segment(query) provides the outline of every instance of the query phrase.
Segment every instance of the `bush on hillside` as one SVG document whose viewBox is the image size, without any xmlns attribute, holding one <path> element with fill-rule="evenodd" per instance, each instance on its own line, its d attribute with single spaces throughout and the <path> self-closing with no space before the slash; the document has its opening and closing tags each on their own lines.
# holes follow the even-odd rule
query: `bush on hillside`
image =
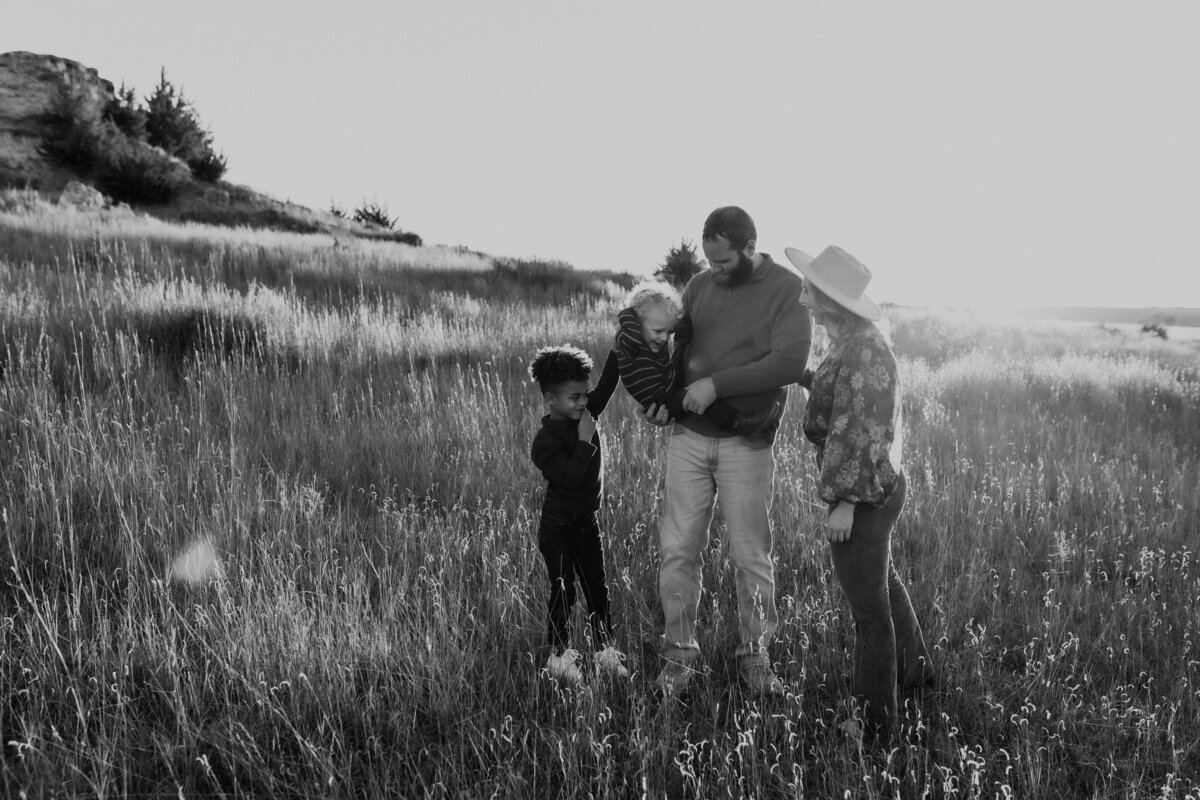
<svg viewBox="0 0 1200 800">
<path fill-rule="evenodd" d="M 51 133 L 42 147 L 43 154 L 73 169 L 115 200 L 135 204 L 165 204 L 176 198 L 187 182 L 187 174 L 173 156 L 186 164 L 189 171 L 200 180 L 216 182 L 227 169 L 226 157 L 212 152 L 210 136 L 202 129 L 189 103 L 166 80 L 164 74 L 159 88 L 151 99 L 151 108 L 143 109 L 138 105 L 133 88 L 122 87 L 111 102 L 99 109 L 87 100 L 80 89 L 63 85 L 48 112 Z"/>
<path fill-rule="evenodd" d="M 393 236 L 393 240 L 399 243 L 417 247 L 423 246 L 423 239 L 418 234 L 411 232 L 398 231 Z"/>
<path fill-rule="evenodd" d="M 215 153 L 210 150 L 207 154 L 196 160 L 187 163 L 196 179 L 210 183 L 214 183 L 222 177 L 227 169 L 227 160 L 224 155 Z"/>
<path fill-rule="evenodd" d="M 354 210 L 352 218 L 355 222 L 388 230 L 393 230 L 398 219 L 390 215 L 386 205 L 375 202 L 368 202 L 364 200 L 362 204 Z"/>
<path fill-rule="evenodd" d="M 396 229 L 397 218 L 391 216 L 386 205 L 373 201 L 369 202 L 365 200 L 354 211 L 351 217 L 353 221 L 368 227 L 383 230 L 355 234 L 361 238 L 391 241 L 418 247 L 423 245 L 422 237 L 415 233 Z M 340 218 L 345 218 L 344 212 L 331 202 L 330 213 Z"/>
<path fill-rule="evenodd" d="M 106 110 L 105 115 L 117 128 L 128 137 L 140 141 L 146 141 L 147 112 L 139 104 L 133 87 L 127 87 L 123 84 Z"/>
<path fill-rule="evenodd" d="M 664 261 L 654 273 L 655 277 L 679 288 L 684 287 L 692 277 L 704 269 L 704 264 L 697 254 L 694 244 L 685 238 L 681 240 L 679 245 L 670 248 Z"/>
<path fill-rule="evenodd" d="M 146 141 L 185 162 L 199 180 L 214 182 L 222 177 L 227 168 L 226 158 L 213 152 L 211 135 L 202 125 L 192 103 L 165 78 L 165 68 L 160 74 L 160 83 L 146 101 Z"/>
<path fill-rule="evenodd" d="M 129 139 L 112 139 L 109 148 L 95 170 L 94 177 L 97 187 L 116 201 L 134 204 L 165 204 L 176 198 L 187 183 L 187 177 L 182 167 L 161 152 Z"/>
<path fill-rule="evenodd" d="M 40 148 L 44 155 L 84 173 L 91 172 L 105 151 L 107 143 L 113 138 L 122 135 L 113 123 L 104 119 L 87 100 L 80 89 L 65 85 L 59 89 L 46 112 L 50 133 Z"/>
<path fill-rule="evenodd" d="M 186 208 L 178 213 L 177 220 L 184 222 L 194 222 L 209 225 L 235 228 L 238 227 L 273 230 L 307 234 L 320 232 L 322 228 L 319 224 L 286 213 L 277 209 L 259 207 L 246 203 L 234 203 L 227 206 L 201 205 Z"/>
<path fill-rule="evenodd" d="M 72 168 L 106 194 L 120 202 L 143 204 L 159 204 L 172 201 L 187 180 L 179 166 L 167 155 L 128 135 L 121 125 L 133 125 L 121 100 L 100 111 L 76 89 L 62 87 L 49 112 L 52 133 L 41 148 L 46 155 Z M 115 107 L 117 116 L 111 116 Z"/>
<path fill-rule="evenodd" d="M 388 230 L 390 231 L 378 231 L 356 232 L 354 234 L 357 238 L 375 241 L 384 241 L 400 243 L 416 247 L 423 246 L 423 239 L 418 234 L 411 232 Z"/>
</svg>

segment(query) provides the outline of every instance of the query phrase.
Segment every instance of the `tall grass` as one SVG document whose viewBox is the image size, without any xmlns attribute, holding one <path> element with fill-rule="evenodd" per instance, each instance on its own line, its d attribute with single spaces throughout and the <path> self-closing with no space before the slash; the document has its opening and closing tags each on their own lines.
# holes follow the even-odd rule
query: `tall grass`
<svg viewBox="0 0 1200 800">
<path fill-rule="evenodd" d="M 667 797 L 1200 797 L 1198 500 L 1198 351 L 1183 344 L 998 325 L 898 310 L 890 319 L 903 371 L 911 500 L 896 536 L 896 556 L 933 649 L 939 687 L 906 699 L 905 732 L 890 753 L 862 753 L 835 730 L 846 714 L 854 629 L 820 538 L 812 456 L 798 429 L 803 399 L 795 392 L 776 450 L 775 524 L 781 630 L 771 653 L 791 693 L 767 702 L 739 691 L 730 666 L 737 630 L 733 578 L 718 520 L 706 574 L 703 627 L 710 677 L 683 705 L 656 696 L 657 546 L 666 434 L 641 422 L 630 399 L 620 394 L 600 421 L 608 470 L 602 520 L 620 644 L 633 656 L 634 680 L 561 691 L 540 676 L 545 578 L 534 536 L 542 484 L 526 454 L 541 413 L 523 368 L 536 346 L 570 340 L 600 358 L 611 338 L 615 293 L 567 271 L 544 271 L 540 287 L 522 287 L 502 271 L 379 255 L 294 239 L 204 232 L 212 241 L 112 228 L 51 230 L 1 217 L 0 502 L 6 569 L 0 590 L 0 785 L 6 795 L 50 796 Z M 221 577 L 195 586 L 172 579 L 172 564 L 197 541 L 213 545 Z M 359 292 L 307 291 L 296 277 L 302 273 L 355 274 Z"/>
</svg>

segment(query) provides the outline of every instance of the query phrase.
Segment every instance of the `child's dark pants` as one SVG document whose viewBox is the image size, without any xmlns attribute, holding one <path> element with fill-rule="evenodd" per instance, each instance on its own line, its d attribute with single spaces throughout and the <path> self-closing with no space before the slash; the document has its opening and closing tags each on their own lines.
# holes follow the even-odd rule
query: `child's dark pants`
<svg viewBox="0 0 1200 800">
<path fill-rule="evenodd" d="M 557 654 L 569 647 L 568 622 L 576 599 L 575 576 L 579 578 L 587 608 L 595 649 L 601 650 L 612 636 L 600 530 L 594 514 L 570 516 L 543 510 L 538 531 L 538 546 L 547 566 L 551 588 L 548 603 L 548 642 Z"/>
</svg>

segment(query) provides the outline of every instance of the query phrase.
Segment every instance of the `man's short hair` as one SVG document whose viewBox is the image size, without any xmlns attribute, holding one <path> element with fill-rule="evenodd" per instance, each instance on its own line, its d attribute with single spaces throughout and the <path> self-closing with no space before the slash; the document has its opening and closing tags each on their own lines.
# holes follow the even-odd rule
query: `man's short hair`
<svg viewBox="0 0 1200 800">
<path fill-rule="evenodd" d="M 528 368 L 531 379 L 536 382 L 542 392 L 549 391 L 562 384 L 571 381 L 589 381 L 593 363 L 589 355 L 583 350 L 567 345 L 540 348 Z"/>
<path fill-rule="evenodd" d="M 742 251 L 750 241 L 757 241 L 756 227 L 751 217 L 742 208 L 735 206 L 724 206 L 712 211 L 705 222 L 702 234 L 702 240 L 713 240 L 723 236 L 734 250 Z"/>
<path fill-rule="evenodd" d="M 677 291 L 669 284 L 659 281 L 648 281 L 637 284 L 630 292 L 625 301 L 625 307 L 633 309 L 639 319 L 644 319 L 646 311 L 653 307 L 661 307 L 678 316 L 681 308 L 681 300 Z"/>
</svg>

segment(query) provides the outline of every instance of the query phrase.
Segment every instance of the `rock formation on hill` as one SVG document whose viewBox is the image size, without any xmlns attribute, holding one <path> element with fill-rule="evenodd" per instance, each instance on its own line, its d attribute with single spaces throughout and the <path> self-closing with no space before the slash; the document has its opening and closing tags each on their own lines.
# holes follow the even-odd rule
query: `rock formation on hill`
<svg viewBox="0 0 1200 800">
<path fill-rule="evenodd" d="M 73 91 L 82 102 L 93 104 L 99 110 L 115 100 L 114 84 L 101 78 L 97 72 L 74 61 L 50 55 L 42 55 L 25 52 L 0 53 L 0 186 L 32 187 L 56 193 L 75 177 L 70 170 L 43 155 L 40 149 L 51 133 L 51 111 L 57 98 L 64 87 Z"/>
<path fill-rule="evenodd" d="M 65 159 L 51 157 L 52 143 L 62 138 L 64 96 L 70 100 L 70 111 L 78 119 L 102 120 L 119 100 L 111 82 L 100 77 L 97 71 L 63 57 L 25 52 L 0 53 L 0 188 L 35 189 L 48 201 L 79 209 L 101 208 L 113 200 L 126 200 L 140 211 L 163 219 L 220 225 L 278 229 L 311 233 L 320 231 L 420 245 L 419 235 L 382 229 L 269 197 L 252 189 L 220 180 L 194 180 L 187 163 L 144 141 L 132 141 L 116 160 L 126 171 L 119 177 L 123 183 L 144 186 L 150 180 L 169 170 L 172 184 L 169 198 L 121 198 L 96 170 L 73 169 Z M 129 164 L 143 164 L 147 166 L 139 175 Z"/>
</svg>

